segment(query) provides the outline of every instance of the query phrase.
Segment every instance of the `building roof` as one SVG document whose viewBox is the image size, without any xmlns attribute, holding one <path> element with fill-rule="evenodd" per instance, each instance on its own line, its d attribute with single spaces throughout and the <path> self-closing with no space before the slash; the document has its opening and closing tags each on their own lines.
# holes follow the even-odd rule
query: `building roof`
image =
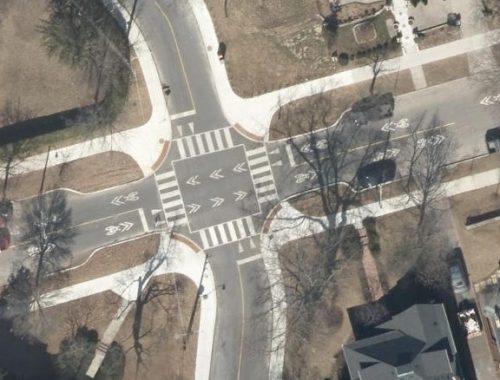
<svg viewBox="0 0 500 380">
<path fill-rule="evenodd" d="M 455 361 L 456 349 L 446 316 L 443 304 L 419 304 L 411 307 L 376 327 L 380 334 L 342 346 L 352 380 L 398 379 L 419 380 L 438 380 L 452 379 L 456 372 L 456 365 Z"/>
</svg>

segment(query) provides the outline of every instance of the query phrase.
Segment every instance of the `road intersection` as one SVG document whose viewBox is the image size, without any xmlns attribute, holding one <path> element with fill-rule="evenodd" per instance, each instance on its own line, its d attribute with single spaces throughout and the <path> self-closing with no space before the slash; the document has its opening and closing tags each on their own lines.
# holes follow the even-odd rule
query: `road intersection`
<svg viewBox="0 0 500 380">
<path fill-rule="evenodd" d="M 332 137 L 330 129 L 276 141 L 254 141 L 240 134 L 226 119 L 210 71 L 204 43 L 189 4 L 163 0 L 156 2 L 145 2 L 138 13 L 137 21 L 153 53 L 161 80 L 170 85 L 172 92 L 165 100 L 171 115 L 172 139 L 167 157 L 153 175 L 142 180 L 104 191 L 85 195 L 67 191 L 68 204 L 73 214 L 73 223 L 80 233 L 75 240 L 75 260 L 82 261 L 93 249 L 166 228 L 195 241 L 208 255 L 216 284 L 225 284 L 225 290 L 217 289 L 217 320 L 210 378 L 244 379 L 267 378 L 269 371 L 269 332 L 272 325 L 259 296 L 268 282 L 262 257 L 259 236 L 265 219 L 272 208 L 281 200 L 318 187 L 318 174 L 307 162 L 308 155 L 320 151 L 327 153 L 328 139 Z M 403 176 L 405 146 L 409 127 L 435 116 L 439 127 L 447 130 L 455 140 L 463 141 L 453 153 L 454 162 L 485 152 L 484 133 L 500 115 L 500 111 L 492 106 L 496 101 L 496 94 L 484 94 L 473 80 L 468 78 L 397 97 L 394 118 L 359 126 L 361 139 L 352 146 L 352 162 L 358 161 L 366 147 L 368 135 L 375 136 L 382 142 L 387 142 L 380 151 L 395 158 Z M 440 137 L 421 143 L 438 144 Z M 349 182 L 355 175 L 350 171 L 345 180 Z"/>
</svg>

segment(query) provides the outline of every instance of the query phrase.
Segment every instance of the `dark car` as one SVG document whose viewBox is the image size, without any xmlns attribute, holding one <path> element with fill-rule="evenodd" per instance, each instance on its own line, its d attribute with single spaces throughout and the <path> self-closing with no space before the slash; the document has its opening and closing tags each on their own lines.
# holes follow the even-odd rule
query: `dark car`
<svg viewBox="0 0 500 380">
<path fill-rule="evenodd" d="M 226 44 L 224 42 L 220 42 L 218 48 L 217 52 L 219 59 L 220 60 L 224 60 L 226 52 Z"/>
<path fill-rule="evenodd" d="M 462 294 L 468 292 L 469 288 L 466 271 L 464 267 L 462 249 L 458 247 L 453 249 L 452 253 L 448 259 L 448 268 L 450 275 L 451 284 L 454 292 L 457 294 Z"/>
<path fill-rule="evenodd" d="M 390 159 L 384 159 L 379 161 L 373 162 L 362 167 L 358 169 L 356 177 L 358 183 L 358 187 L 362 189 L 373 187 L 384 183 L 393 180 L 395 176 L 396 172 L 396 165 L 394 161 Z"/>
<path fill-rule="evenodd" d="M 493 153 L 500 152 L 500 127 L 495 127 L 497 128 L 493 128 L 486 131 L 486 135 L 485 137 L 488 150 L 489 153 Z"/>
</svg>

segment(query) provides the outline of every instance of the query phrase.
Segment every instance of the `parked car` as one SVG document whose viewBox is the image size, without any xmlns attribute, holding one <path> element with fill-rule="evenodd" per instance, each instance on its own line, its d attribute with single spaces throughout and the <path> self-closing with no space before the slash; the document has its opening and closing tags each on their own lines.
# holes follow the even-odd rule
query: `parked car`
<svg viewBox="0 0 500 380">
<path fill-rule="evenodd" d="M 358 169 L 356 177 L 358 183 L 358 187 L 362 189 L 373 187 L 393 180 L 395 176 L 396 172 L 396 165 L 393 159 L 384 159 L 382 160 L 373 162 L 362 167 Z"/>
<path fill-rule="evenodd" d="M 497 128 L 493 128 L 486 131 L 486 136 L 485 136 L 487 148 L 489 153 L 493 153 L 500 152 L 500 127 L 495 127 Z"/>
<path fill-rule="evenodd" d="M 220 61 L 224 60 L 226 51 L 226 44 L 224 42 L 220 42 L 218 48 L 217 53 Z"/>
<path fill-rule="evenodd" d="M 469 290 L 469 286 L 467 278 L 467 274 L 463 262 L 463 255 L 461 249 L 458 247 L 452 251 L 448 261 L 448 265 L 450 276 L 451 283 L 453 290 L 456 294 L 461 294 L 465 293 Z"/>
</svg>

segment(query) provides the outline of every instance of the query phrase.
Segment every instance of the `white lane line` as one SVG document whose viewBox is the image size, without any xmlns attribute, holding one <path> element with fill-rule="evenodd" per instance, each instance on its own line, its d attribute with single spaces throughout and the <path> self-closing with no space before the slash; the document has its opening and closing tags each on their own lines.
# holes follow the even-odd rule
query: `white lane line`
<svg viewBox="0 0 500 380">
<path fill-rule="evenodd" d="M 254 261 L 258 260 L 262 258 L 262 254 L 260 253 L 246 258 L 245 259 L 237 260 L 236 262 L 238 266 L 240 266 Z"/>
<path fill-rule="evenodd" d="M 195 115 L 196 113 L 195 109 L 191 110 L 175 114 L 170 116 L 170 119 L 173 120 L 174 120 L 186 117 Z"/>
<path fill-rule="evenodd" d="M 138 209 L 139 215 L 143 228 L 145 232 L 149 232 L 149 228 L 148 224 L 146 220 L 145 214 L 143 208 L 139 208 L 141 209 Z"/>
<path fill-rule="evenodd" d="M 291 147 L 288 143 L 286 146 L 286 150 L 287 154 L 290 164 L 291 167 L 295 167 L 296 165 Z"/>
</svg>

